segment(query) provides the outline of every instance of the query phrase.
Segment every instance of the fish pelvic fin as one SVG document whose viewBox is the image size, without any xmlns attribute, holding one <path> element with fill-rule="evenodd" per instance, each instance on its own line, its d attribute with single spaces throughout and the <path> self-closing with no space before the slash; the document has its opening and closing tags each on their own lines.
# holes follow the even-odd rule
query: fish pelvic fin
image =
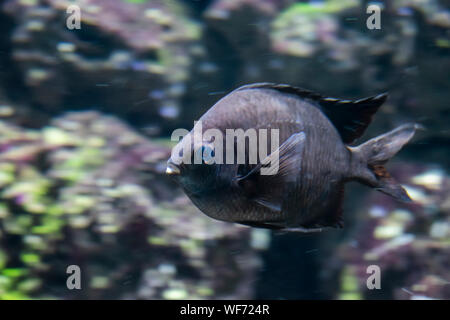
<svg viewBox="0 0 450 320">
<path fill-rule="evenodd" d="M 402 147 L 411 140 L 417 129 L 423 128 L 417 124 L 405 124 L 387 133 L 372 139 L 359 146 L 353 148 L 349 147 L 352 153 L 352 160 L 351 166 L 352 178 L 372 187 L 379 191 L 384 193 L 400 201 L 407 202 L 412 201 L 405 189 L 391 176 L 384 166 L 385 163 L 401 150 Z"/>
</svg>

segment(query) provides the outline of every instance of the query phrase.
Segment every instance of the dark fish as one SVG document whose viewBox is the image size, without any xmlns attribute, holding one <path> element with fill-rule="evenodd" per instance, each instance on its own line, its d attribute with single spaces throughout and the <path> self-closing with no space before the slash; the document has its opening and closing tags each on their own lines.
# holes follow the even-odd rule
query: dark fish
<svg viewBox="0 0 450 320">
<path fill-rule="evenodd" d="M 387 93 L 354 101 L 327 98 L 306 90 L 286 85 L 261 83 L 241 87 L 224 97 L 201 117 L 202 132 L 212 128 L 220 130 L 225 135 L 226 129 L 279 129 L 279 148 L 265 158 L 259 157 L 254 164 L 249 163 L 247 153 L 245 163 L 221 164 L 210 164 L 206 158 L 201 164 L 176 163 L 173 153 L 168 162 L 167 173 L 173 175 L 195 205 L 207 215 L 215 219 L 243 224 L 250 226 L 301 232 L 319 232 L 328 227 L 343 227 L 342 204 L 345 182 L 356 180 L 401 201 L 411 201 L 407 193 L 382 166 L 401 149 L 413 136 L 418 125 L 406 124 L 355 147 L 348 146 L 363 134 L 377 110 L 387 100 Z M 191 141 L 197 124 L 193 130 L 179 142 L 176 148 L 185 147 L 204 156 L 207 149 L 213 155 L 219 151 L 218 141 L 206 139 L 196 144 Z M 279 156 L 279 171 L 273 175 L 262 175 L 261 171 L 273 155 Z M 230 151 L 222 140 L 224 154 Z M 249 150 L 246 144 L 245 153 Z"/>
</svg>

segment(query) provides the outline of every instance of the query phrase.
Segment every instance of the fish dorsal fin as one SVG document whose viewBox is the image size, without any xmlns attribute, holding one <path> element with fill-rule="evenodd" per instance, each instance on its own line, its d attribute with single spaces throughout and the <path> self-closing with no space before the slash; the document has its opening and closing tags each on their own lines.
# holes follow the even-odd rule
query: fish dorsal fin
<svg viewBox="0 0 450 320">
<path fill-rule="evenodd" d="M 254 84 L 246 85 L 239 87 L 236 91 L 251 89 L 272 89 L 281 92 L 291 94 L 298 96 L 302 98 L 306 98 L 311 99 L 317 101 L 323 98 L 321 95 L 309 90 L 284 84 L 266 83 L 256 83 Z"/>
<path fill-rule="evenodd" d="M 326 97 L 308 90 L 283 84 L 263 83 L 258 83 L 241 87 L 236 90 L 257 89 L 270 89 L 289 94 L 295 95 L 304 99 L 309 99 L 317 103 L 321 110 L 333 124 L 338 131 L 344 143 L 350 143 L 362 136 L 372 119 L 372 117 L 386 100 L 388 95 L 384 93 L 366 98 L 360 99 L 355 101 Z"/>
</svg>

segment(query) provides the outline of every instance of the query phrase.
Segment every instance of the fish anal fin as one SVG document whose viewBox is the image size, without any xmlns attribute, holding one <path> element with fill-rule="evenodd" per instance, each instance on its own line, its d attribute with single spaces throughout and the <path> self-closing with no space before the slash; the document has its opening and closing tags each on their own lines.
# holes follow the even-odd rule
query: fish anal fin
<svg viewBox="0 0 450 320">
<path fill-rule="evenodd" d="M 334 213 L 331 216 L 332 220 L 330 221 L 332 222 L 331 226 L 335 228 L 343 228 L 344 224 L 343 215 L 343 207 L 344 193 L 345 187 L 344 189 L 344 184 L 341 184 L 338 188 L 338 195 L 336 196 L 335 209 Z"/>
<path fill-rule="evenodd" d="M 271 229 L 275 230 L 279 230 L 283 228 L 282 226 L 277 226 L 279 225 L 264 222 L 252 221 L 238 221 L 235 223 L 237 223 L 248 226 L 258 228 Z"/>
<path fill-rule="evenodd" d="M 282 232 L 292 233 L 309 234 L 320 233 L 322 232 L 331 229 L 328 227 L 315 227 L 311 228 L 303 227 L 287 227 L 289 228 L 285 228 L 278 230 Z"/>
<path fill-rule="evenodd" d="M 343 228 L 344 224 L 343 217 L 343 211 L 344 189 L 344 184 L 342 183 L 337 186 L 337 191 L 334 195 L 329 205 L 325 214 L 322 219 L 318 221 L 317 225 L 326 227 L 339 228 Z"/>
</svg>

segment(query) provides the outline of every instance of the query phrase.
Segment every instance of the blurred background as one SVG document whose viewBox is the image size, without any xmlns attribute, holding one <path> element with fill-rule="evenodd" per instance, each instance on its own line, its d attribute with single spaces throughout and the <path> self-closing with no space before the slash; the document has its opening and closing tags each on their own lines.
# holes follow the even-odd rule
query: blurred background
<svg viewBox="0 0 450 320">
<path fill-rule="evenodd" d="M 450 106 L 450 13 L 448 0 L 399 0 L 373 2 L 354 0 L 293 1 L 285 0 L 5 0 L 0 2 L 0 299 L 428 299 L 450 299 L 450 176 Z M 252 82 L 288 83 L 339 98 L 354 99 L 389 91 L 390 96 L 359 143 L 406 122 L 416 121 L 426 127 L 387 167 L 405 187 L 416 202 L 404 205 L 364 186 L 349 184 L 345 197 L 345 229 L 309 236 L 282 234 L 215 221 L 200 213 L 164 173 L 171 146 L 170 135 L 175 128 L 192 129 L 193 121 L 230 90 Z M 370 3 L 381 7 L 381 29 L 368 30 L 366 9 Z M 81 269 L 81 290 L 67 290 L 67 266 L 78 265 Z M 366 284 L 370 264 L 381 267 L 381 290 L 368 290 Z M 69 29 L 66 22 L 75 16 L 65 10 L 72 4 L 81 8 L 80 29 Z"/>
</svg>

